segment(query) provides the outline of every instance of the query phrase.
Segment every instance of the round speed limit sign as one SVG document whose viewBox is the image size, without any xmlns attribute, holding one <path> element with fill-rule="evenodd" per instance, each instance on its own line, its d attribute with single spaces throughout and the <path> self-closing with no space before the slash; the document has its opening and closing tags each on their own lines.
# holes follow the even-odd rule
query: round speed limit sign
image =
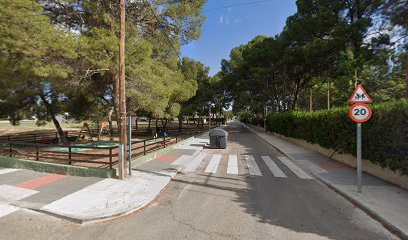
<svg viewBox="0 0 408 240">
<path fill-rule="evenodd" d="M 350 118 L 355 122 L 359 123 L 363 123 L 367 121 L 371 118 L 372 114 L 372 110 L 371 109 L 367 104 L 362 103 L 358 103 L 356 104 L 355 104 L 350 108 L 349 113 Z"/>
</svg>

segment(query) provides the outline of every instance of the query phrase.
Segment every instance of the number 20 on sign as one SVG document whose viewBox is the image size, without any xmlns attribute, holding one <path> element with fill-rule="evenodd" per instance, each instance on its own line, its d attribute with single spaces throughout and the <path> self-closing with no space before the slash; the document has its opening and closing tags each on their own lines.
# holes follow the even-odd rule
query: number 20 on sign
<svg viewBox="0 0 408 240">
<path fill-rule="evenodd" d="M 370 119 L 372 115 L 372 111 L 370 107 L 366 104 L 362 103 L 356 103 L 351 107 L 349 111 L 349 115 L 352 120 L 357 123 L 362 123 L 366 122 Z"/>
</svg>

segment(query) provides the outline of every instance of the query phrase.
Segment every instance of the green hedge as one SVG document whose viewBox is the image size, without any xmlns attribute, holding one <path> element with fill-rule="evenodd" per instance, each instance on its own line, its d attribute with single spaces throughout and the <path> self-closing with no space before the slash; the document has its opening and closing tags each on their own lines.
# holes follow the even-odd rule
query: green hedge
<svg viewBox="0 0 408 240">
<path fill-rule="evenodd" d="M 356 154 L 356 125 L 348 116 L 348 108 L 342 108 L 329 111 L 316 111 L 312 112 L 296 111 L 281 113 L 275 113 L 268 115 L 267 122 L 268 131 L 274 132 L 289 137 L 303 139 L 311 143 L 318 144 L 323 147 L 334 149 L 342 153 Z M 363 148 L 362 157 L 371 161 L 383 167 L 388 167 L 393 170 L 401 170 L 402 173 L 408 175 L 408 100 L 399 100 L 399 101 L 382 104 L 372 105 L 373 113 L 372 117 L 368 122 L 363 124 Z"/>
<path fill-rule="evenodd" d="M 243 112 L 238 116 L 240 121 L 247 124 L 251 124 L 257 126 L 263 127 L 264 123 L 264 119 L 262 117 L 252 114 L 248 112 Z"/>
</svg>

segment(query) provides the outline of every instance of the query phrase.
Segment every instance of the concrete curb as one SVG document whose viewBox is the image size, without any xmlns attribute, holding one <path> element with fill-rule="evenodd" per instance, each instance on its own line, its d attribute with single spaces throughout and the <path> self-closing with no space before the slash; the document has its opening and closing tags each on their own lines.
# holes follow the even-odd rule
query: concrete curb
<svg viewBox="0 0 408 240">
<path fill-rule="evenodd" d="M 63 219 L 74 223 L 81 224 L 85 224 L 103 222 L 108 221 L 126 216 L 136 212 L 148 206 L 154 202 L 166 188 L 170 182 L 182 169 L 178 167 L 177 171 L 174 175 L 170 175 L 168 181 L 156 196 L 149 201 L 144 202 L 140 204 L 136 204 L 135 206 L 128 207 L 126 210 L 112 214 L 104 216 L 102 216 L 94 218 L 78 218 L 71 216 L 59 214 L 49 211 L 43 209 L 33 208 L 31 210 L 37 211 L 42 213 Z"/>
<path fill-rule="evenodd" d="M 311 175 L 317 179 L 320 182 L 327 186 L 331 189 L 338 193 L 353 204 L 359 208 L 374 219 L 381 223 L 383 226 L 393 234 L 397 236 L 402 239 L 408 239 L 408 235 L 395 226 L 391 223 L 369 208 L 365 206 L 365 205 L 348 194 L 335 186 L 335 185 L 315 174 L 309 171 L 306 172 Z M 295 159 L 288 154 L 283 151 L 276 146 L 270 143 L 263 138 L 256 132 L 250 128 L 248 127 L 247 126 L 248 129 L 260 138 L 265 142 L 275 148 L 284 155 L 289 158 L 292 162 L 296 164 L 296 159 Z"/>
</svg>

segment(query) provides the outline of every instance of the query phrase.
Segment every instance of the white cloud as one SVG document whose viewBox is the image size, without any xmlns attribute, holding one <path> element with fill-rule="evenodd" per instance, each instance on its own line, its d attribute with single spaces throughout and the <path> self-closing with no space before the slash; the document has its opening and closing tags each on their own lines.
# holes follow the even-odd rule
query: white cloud
<svg viewBox="0 0 408 240">
<path fill-rule="evenodd" d="M 219 21 L 222 25 L 224 21 L 224 17 L 222 13 L 219 19 Z"/>
</svg>

